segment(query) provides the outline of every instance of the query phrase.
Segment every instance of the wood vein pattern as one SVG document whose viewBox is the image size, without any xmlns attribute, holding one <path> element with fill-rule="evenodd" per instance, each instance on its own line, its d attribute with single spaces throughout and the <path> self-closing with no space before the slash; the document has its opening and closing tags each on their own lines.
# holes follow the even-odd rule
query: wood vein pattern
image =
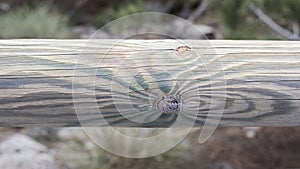
<svg viewBox="0 0 300 169">
<path fill-rule="evenodd" d="M 106 126 L 104 119 L 112 126 L 133 127 L 167 127 L 173 124 L 179 116 L 175 113 L 164 114 L 155 108 L 158 99 L 167 94 L 175 95 L 182 104 L 179 114 L 184 119 L 180 125 L 184 127 L 186 122 L 196 120 L 195 126 L 202 126 L 207 118 L 212 120 L 222 117 L 220 126 L 287 126 L 300 125 L 300 42 L 292 41 L 237 41 L 221 40 L 209 41 L 189 40 L 183 42 L 192 49 L 182 50 L 175 50 L 180 46 L 172 40 L 127 40 L 117 43 L 119 40 L 95 40 L 86 46 L 87 40 L 36 40 L 0 40 L 0 126 L 79 126 L 78 120 L 74 105 L 74 101 L 78 110 L 83 110 L 78 115 L 82 123 L 93 126 Z M 91 98 L 93 92 L 98 111 L 93 106 Z M 221 105 L 224 101 L 224 114 L 219 113 L 223 110 Z M 103 118 L 99 118 L 99 111 L 102 111 Z M 211 99 L 215 100 L 213 105 Z M 75 88 L 72 88 L 72 81 Z M 89 76 L 94 73 L 94 77 Z"/>
</svg>

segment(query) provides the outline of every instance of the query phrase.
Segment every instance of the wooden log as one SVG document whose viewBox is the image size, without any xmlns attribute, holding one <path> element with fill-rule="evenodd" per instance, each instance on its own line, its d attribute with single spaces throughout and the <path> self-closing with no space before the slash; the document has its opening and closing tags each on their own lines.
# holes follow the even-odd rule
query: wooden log
<svg viewBox="0 0 300 169">
<path fill-rule="evenodd" d="M 183 41 L 184 45 L 174 40 L 97 40 L 87 42 L 87 40 L 47 40 L 36 39 L 32 40 L 0 40 L 0 126 L 79 126 L 78 117 L 83 125 L 106 126 L 105 120 L 109 125 L 125 127 L 167 127 L 176 121 L 179 113 L 184 118 L 196 121 L 194 126 L 202 126 L 206 119 L 221 119 L 219 126 L 294 126 L 300 124 L 300 42 L 294 41 L 241 41 L 219 40 L 210 41 L 192 40 Z M 182 105 L 177 112 L 163 112 L 156 107 L 157 101 L 166 95 L 174 95 Z M 99 111 L 103 117 L 99 118 Z"/>
</svg>

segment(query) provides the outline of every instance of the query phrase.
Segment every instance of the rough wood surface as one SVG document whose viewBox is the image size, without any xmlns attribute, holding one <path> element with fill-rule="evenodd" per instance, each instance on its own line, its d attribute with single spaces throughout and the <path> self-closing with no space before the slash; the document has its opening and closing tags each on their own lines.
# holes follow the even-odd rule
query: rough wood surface
<svg viewBox="0 0 300 169">
<path fill-rule="evenodd" d="M 127 40 L 119 42 L 111 49 L 118 40 L 97 40 L 86 46 L 87 40 L 0 40 L 0 126 L 79 126 L 73 102 L 75 101 L 77 110 L 84 110 L 82 121 L 86 124 L 104 126 L 103 119 L 98 118 L 96 109 L 90 108 L 93 104 L 89 98 L 94 91 L 97 108 L 101 111 L 105 119 L 110 125 L 128 127 L 132 126 L 155 127 L 167 127 L 177 119 L 175 113 L 157 115 L 151 111 L 155 98 L 165 93 L 177 94 L 182 96 L 181 101 L 184 106 L 188 102 L 193 111 L 183 113 L 186 118 L 198 118 L 194 126 L 202 126 L 206 118 L 217 119 L 222 115 L 221 126 L 285 126 L 300 125 L 300 42 L 292 41 L 230 41 L 226 40 L 206 41 L 189 40 L 184 42 L 189 48 L 177 48 L 179 43 L 174 43 L 174 40 Z M 211 99 L 217 99 L 222 97 L 226 98 L 223 114 L 213 112 L 208 117 L 209 109 L 219 110 L 218 105 L 211 105 Z M 134 123 L 135 118 L 139 119 L 143 114 L 147 114 L 148 123 Z M 96 70 L 92 82 L 90 77 L 86 77 L 92 70 Z M 123 105 L 120 114 L 115 105 Z M 128 101 L 134 106 L 128 108 Z M 216 66 L 214 72 L 206 69 L 211 69 Z M 72 82 L 75 87 L 72 91 Z M 207 50 L 208 45 L 212 50 Z M 74 71 L 75 68 L 82 71 Z M 225 82 L 226 86 L 220 82 Z"/>
</svg>

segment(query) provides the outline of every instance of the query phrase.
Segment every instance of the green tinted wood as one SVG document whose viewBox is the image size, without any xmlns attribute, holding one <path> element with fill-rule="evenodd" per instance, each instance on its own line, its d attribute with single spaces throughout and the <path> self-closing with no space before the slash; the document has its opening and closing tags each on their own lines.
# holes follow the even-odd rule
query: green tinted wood
<svg viewBox="0 0 300 169">
<path fill-rule="evenodd" d="M 215 98 L 226 98 L 224 111 L 220 125 L 225 126 L 291 126 L 300 124 L 300 42 L 292 41 L 238 41 L 218 40 L 209 42 L 211 50 L 206 50 L 207 41 L 193 40 L 186 41 L 187 46 L 186 50 L 195 54 L 188 58 L 183 54 L 185 50 L 177 49 L 178 45 L 172 45 L 173 40 L 126 40 L 119 44 L 119 48 L 110 49 L 118 40 L 99 40 L 89 44 L 82 52 L 87 40 L 46 40 L 37 39 L 33 40 L 0 40 L 0 126 L 79 126 L 73 103 L 72 93 L 76 91 L 77 104 L 88 110 L 91 105 L 90 100 L 85 100 L 94 84 L 94 81 L 86 81 L 84 76 L 76 79 L 82 79 L 82 81 L 75 81 L 75 85 L 80 86 L 80 90 L 72 90 L 72 79 L 75 65 L 88 71 L 97 69 L 95 80 L 95 91 L 98 108 L 103 114 L 108 123 L 114 126 L 131 127 L 168 127 L 176 118 L 175 113 L 157 117 L 149 111 L 149 119 L 158 117 L 155 121 L 143 124 L 139 124 L 128 120 L 117 111 L 115 104 L 123 104 L 126 99 L 131 102 L 137 109 L 123 107 L 126 117 L 138 118 L 145 112 L 144 108 L 152 104 L 148 102 L 155 102 L 155 98 L 164 93 L 185 93 L 181 99 L 182 104 L 187 103 L 189 99 L 193 98 L 189 106 L 197 109 L 192 112 L 187 112 L 186 117 L 193 118 L 198 111 L 197 120 L 195 126 L 203 125 L 211 105 L 212 91 L 222 91 L 226 90 L 226 94 L 214 92 Z M 97 113 L 92 108 L 84 123 L 103 127 L 102 119 L 98 119 Z M 216 67 L 214 74 L 208 74 L 205 65 L 208 61 L 213 63 L 211 65 L 222 65 L 222 68 Z M 77 59 L 85 56 L 90 63 L 97 63 L 106 52 L 105 58 L 95 67 Z M 226 80 L 226 85 L 212 85 Z M 209 118 L 220 117 L 220 114 L 212 114 Z M 198 52 L 206 56 L 196 57 Z M 181 58 L 172 59 L 176 55 Z M 216 58 L 210 61 L 210 57 Z M 218 110 L 217 105 L 214 109 Z"/>
</svg>

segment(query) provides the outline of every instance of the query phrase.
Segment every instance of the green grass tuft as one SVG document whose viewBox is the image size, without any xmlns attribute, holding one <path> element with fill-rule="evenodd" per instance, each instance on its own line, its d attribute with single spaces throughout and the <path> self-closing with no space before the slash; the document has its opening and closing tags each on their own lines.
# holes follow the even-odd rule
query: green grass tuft
<svg viewBox="0 0 300 169">
<path fill-rule="evenodd" d="M 143 0 L 135 0 L 135 1 L 128 3 L 121 3 L 119 6 L 115 7 L 111 7 L 107 9 L 98 16 L 96 17 L 95 22 L 95 26 L 98 28 L 100 28 L 111 21 L 112 21 L 121 17 L 132 14 L 137 13 L 144 12 L 145 10 L 145 5 Z"/>
<path fill-rule="evenodd" d="M 10 39 L 13 38 L 71 38 L 72 34 L 71 30 L 68 26 L 68 19 L 66 16 L 62 15 L 56 11 L 50 10 L 48 6 L 44 5 L 33 9 L 31 9 L 28 7 L 24 6 L 3 15 L 0 15 L 0 38 Z"/>
</svg>

